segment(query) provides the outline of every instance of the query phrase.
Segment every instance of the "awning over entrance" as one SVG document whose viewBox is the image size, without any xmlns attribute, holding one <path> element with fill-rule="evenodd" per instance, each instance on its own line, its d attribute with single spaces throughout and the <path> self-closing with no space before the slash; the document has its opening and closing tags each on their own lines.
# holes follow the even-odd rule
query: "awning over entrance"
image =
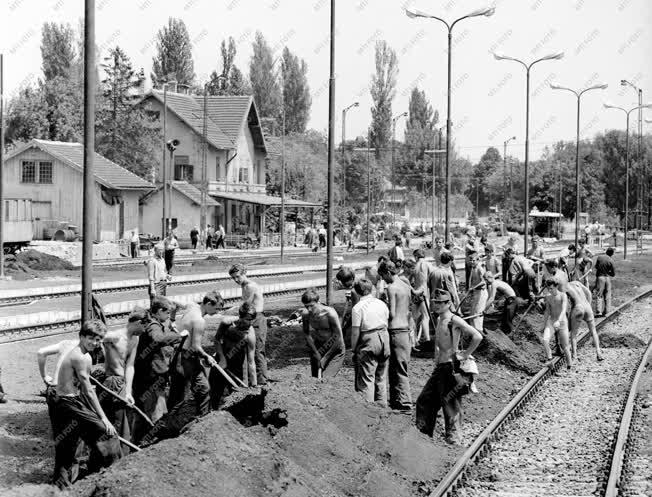
<svg viewBox="0 0 652 497">
<path fill-rule="evenodd" d="M 212 197 L 221 200 L 231 200 L 260 205 L 268 207 L 281 206 L 281 197 L 267 195 L 262 193 L 238 192 L 217 192 L 211 194 Z M 323 204 L 307 202 L 289 198 L 285 198 L 285 206 L 295 208 L 299 207 L 310 208 L 322 207 Z"/>
</svg>

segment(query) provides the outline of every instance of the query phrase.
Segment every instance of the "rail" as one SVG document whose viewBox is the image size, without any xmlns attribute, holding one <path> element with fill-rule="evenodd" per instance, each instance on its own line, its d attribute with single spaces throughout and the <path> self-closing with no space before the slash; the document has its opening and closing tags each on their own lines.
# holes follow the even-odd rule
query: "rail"
<svg viewBox="0 0 652 497">
<path fill-rule="evenodd" d="M 451 496 L 456 489 L 458 484 L 464 477 L 471 464 L 480 456 L 490 449 L 490 444 L 495 435 L 505 428 L 506 423 L 512 420 L 555 370 L 559 368 L 563 361 L 562 357 L 555 357 L 550 365 L 543 368 L 529 381 L 474 441 L 471 445 L 462 455 L 437 486 L 429 495 L 433 497 Z M 615 309 L 596 325 L 597 330 L 602 329 L 605 325 L 618 317 L 634 303 L 652 295 L 652 289 L 641 293 Z M 590 335 L 586 329 L 578 339 L 578 345 L 583 345 Z"/>
</svg>

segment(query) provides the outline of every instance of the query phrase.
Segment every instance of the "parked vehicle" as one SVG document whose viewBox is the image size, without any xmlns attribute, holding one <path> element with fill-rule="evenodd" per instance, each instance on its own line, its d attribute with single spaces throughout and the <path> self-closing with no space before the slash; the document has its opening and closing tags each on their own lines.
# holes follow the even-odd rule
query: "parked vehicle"
<svg viewBox="0 0 652 497">
<path fill-rule="evenodd" d="M 31 199 L 23 199 L 9 198 L 4 200 L 5 218 L 4 225 L 4 253 L 14 253 L 21 248 L 29 245 L 33 237 L 32 214 L 32 203 Z"/>
</svg>

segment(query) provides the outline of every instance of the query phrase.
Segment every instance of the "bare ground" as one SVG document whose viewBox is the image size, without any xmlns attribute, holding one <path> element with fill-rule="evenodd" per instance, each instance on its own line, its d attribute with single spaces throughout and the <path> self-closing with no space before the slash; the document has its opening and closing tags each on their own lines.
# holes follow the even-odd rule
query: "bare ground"
<svg viewBox="0 0 652 497">
<path fill-rule="evenodd" d="M 432 440 L 415 430 L 413 416 L 395 413 L 363 402 L 352 389 L 353 374 L 349 358 L 338 376 L 322 384 L 310 377 L 304 339 L 300 327 L 273 328 L 267 341 L 272 377 L 278 380 L 265 391 L 254 389 L 233 396 L 229 404 L 231 411 L 214 412 L 193 425 L 178 438 L 164 441 L 126 458 L 108 470 L 81 481 L 74 488 L 74 495 L 91 496 L 154 495 L 158 497 L 188 495 L 211 495 L 256 496 L 351 495 L 406 496 L 425 495 L 432 490 L 465 448 L 447 445 L 441 437 L 441 424 Z M 52 448 L 45 404 L 33 394 L 39 387 L 33 351 L 24 346 L 12 351 L 10 362 L 25 369 L 11 375 L 12 383 L 5 383 L 11 402 L 0 407 L 0 492 L 7 495 L 51 495 L 52 487 L 44 485 L 52 465 Z M 533 312 L 511 338 L 495 333 L 503 346 L 480 353 L 478 386 L 480 392 L 465 398 L 465 444 L 469 444 L 521 387 L 536 369 L 541 352 L 538 340 L 541 317 Z M 614 305 L 640 292 L 643 285 L 652 281 L 652 257 L 644 256 L 632 262 L 617 262 Z M 413 400 L 417 397 L 432 369 L 432 358 L 415 356 L 409 365 Z M 299 306 L 295 302 L 278 304 L 272 311 L 286 317 Z M 245 404 L 252 414 L 246 417 L 240 413 Z M 8 350 L 0 348 L 0 356 Z"/>
</svg>

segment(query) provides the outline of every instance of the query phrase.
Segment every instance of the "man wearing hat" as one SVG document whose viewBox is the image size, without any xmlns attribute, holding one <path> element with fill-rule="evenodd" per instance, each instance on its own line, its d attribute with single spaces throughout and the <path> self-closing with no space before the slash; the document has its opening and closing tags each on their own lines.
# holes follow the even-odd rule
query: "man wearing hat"
<svg viewBox="0 0 652 497">
<path fill-rule="evenodd" d="M 381 264 L 378 270 L 379 274 L 389 286 L 387 290 L 389 313 L 388 330 L 390 339 L 390 353 L 388 374 L 389 378 L 389 404 L 392 409 L 403 411 L 411 411 L 412 403 L 408 373 L 408 366 L 411 348 L 410 341 L 410 305 L 412 289 L 403 279 L 397 276 L 398 271 L 394 263 L 388 261 Z"/>
<path fill-rule="evenodd" d="M 149 283 L 149 294 L 150 302 L 154 297 L 161 296 L 166 296 L 166 291 L 167 283 L 170 278 L 167 272 L 165 261 L 163 257 L 164 251 L 164 244 L 161 241 L 154 246 L 154 256 L 146 262 L 147 272 Z"/>
<path fill-rule="evenodd" d="M 461 397 L 469 391 L 473 377 L 460 369 L 460 364 L 468 361 L 482 339 L 482 334 L 458 316 L 451 312 L 451 298 L 449 293 L 443 290 L 435 290 L 433 301 L 433 310 L 438 316 L 438 323 L 435 332 L 435 369 L 423 389 L 416 402 L 416 426 L 423 433 L 433 436 L 437 413 L 442 408 L 444 415 L 446 441 L 456 444 L 461 442 L 460 431 L 460 424 L 462 413 Z M 464 336 L 470 338 L 468 347 L 462 351 L 458 349 Z"/>
<path fill-rule="evenodd" d="M 542 247 L 540 245 L 541 239 L 537 236 L 532 237 L 532 247 L 528 250 L 527 257 L 533 261 L 534 261 L 533 268 L 537 276 L 536 282 L 537 292 L 541 286 L 542 278 L 541 280 L 542 264 L 545 259 L 545 254 Z"/>
</svg>

